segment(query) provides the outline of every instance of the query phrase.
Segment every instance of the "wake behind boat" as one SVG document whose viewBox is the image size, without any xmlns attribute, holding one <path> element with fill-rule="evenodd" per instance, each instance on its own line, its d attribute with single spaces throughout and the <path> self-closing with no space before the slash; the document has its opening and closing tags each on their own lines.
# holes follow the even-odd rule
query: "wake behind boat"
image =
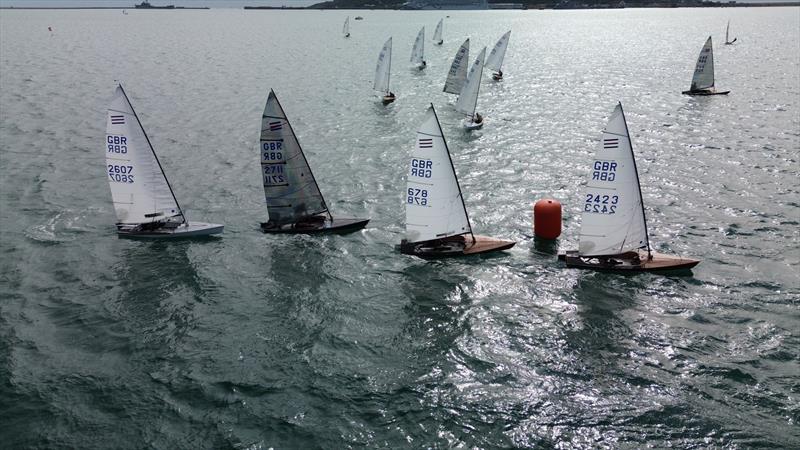
<svg viewBox="0 0 800 450">
<path fill-rule="evenodd" d="M 432 103 L 419 129 L 409 169 L 406 193 L 406 236 L 398 247 L 401 253 L 429 259 L 480 254 L 508 249 L 514 246 L 516 242 L 473 234 L 463 197 L 446 143 Z"/>
<path fill-rule="evenodd" d="M 569 267 L 611 271 L 628 271 L 632 272 L 689 269 L 698 264 L 699 260 L 662 254 L 651 251 L 640 185 L 630 138 L 621 103 L 616 106 L 603 133 L 601 145 L 592 164 L 592 175 L 586 186 L 579 240 L 579 249 L 568 251 L 558 256 Z"/>
<path fill-rule="evenodd" d="M 189 221 L 180 207 L 152 146 L 122 86 L 118 85 L 107 112 L 106 143 L 106 168 L 115 211 L 118 221 L 116 225 L 118 235 L 128 237 L 155 238 L 171 238 L 204 236 L 222 233 L 224 225 Z"/>
<path fill-rule="evenodd" d="M 271 89 L 262 118 L 260 144 L 260 162 L 262 178 L 269 217 L 269 221 L 261 224 L 261 229 L 266 233 L 308 234 L 323 233 L 334 233 L 345 234 L 364 228 L 370 219 L 336 219 L 331 215 L 312 172 L 294 132 L 274 92 Z"/>
<path fill-rule="evenodd" d="M 378 59 L 373 89 L 382 93 L 381 99 L 383 104 L 386 105 L 396 100 L 396 95 L 389 90 L 392 50 L 392 38 L 390 37 L 383 46 Z"/>
<path fill-rule="evenodd" d="M 709 36 L 701 51 L 697 61 L 690 89 L 681 93 L 685 95 L 696 95 L 700 96 L 717 95 L 726 95 L 731 91 L 716 91 L 715 82 L 713 48 L 711 35 Z"/>
</svg>

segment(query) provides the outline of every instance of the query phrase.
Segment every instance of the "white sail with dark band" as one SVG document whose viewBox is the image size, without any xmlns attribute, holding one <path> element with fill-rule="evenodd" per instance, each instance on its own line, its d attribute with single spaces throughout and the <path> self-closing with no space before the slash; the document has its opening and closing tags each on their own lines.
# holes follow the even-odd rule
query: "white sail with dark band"
<svg viewBox="0 0 800 450">
<path fill-rule="evenodd" d="M 714 88 L 714 64 L 712 40 L 711 36 L 709 36 L 699 55 L 695 69 L 690 89 L 692 91 Z"/>
<path fill-rule="evenodd" d="M 329 212 L 326 204 L 293 130 L 273 90 L 269 94 L 262 118 L 260 144 L 260 162 L 262 177 L 270 223 L 280 225 L 299 222 L 308 217 Z"/>
<path fill-rule="evenodd" d="M 476 110 L 477 101 L 482 75 L 486 50 L 485 46 L 472 65 L 462 90 L 455 106 L 456 110 L 468 116 L 473 117 Z"/>
<path fill-rule="evenodd" d="M 455 56 L 450 68 L 443 91 L 447 93 L 456 94 L 460 93 L 466 80 L 469 58 L 469 37 L 459 48 Z"/>
<path fill-rule="evenodd" d="M 426 113 L 424 120 L 417 131 L 415 147 L 412 153 L 405 196 L 406 210 L 406 240 L 411 243 L 428 241 L 457 235 L 468 234 L 472 232 L 455 171 L 438 119 L 432 105 Z"/>
<path fill-rule="evenodd" d="M 486 67 L 497 72 L 501 70 L 504 58 L 508 46 L 511 30 L 504 34 L 496 44 L 486 59 Z"/>
<path fill-rule="evenodd" d="M 593 161 L 584 197 L 579 248 L 579 255 L 584 256 L 616 255 L 649 246 L 643 206 L 637 172 L 630 139 L 621 104 L 617 104 L 602 135 L 602 141 Z"/>
<path fill-rule="evenodd" d="M 119 224 L 137 224 L 164 220 L 172 217 L 182 224 L 185 219 L 147 136 L 122 87 L 118 86 L 107 112 L 106 143 L 106 169 L 115 211 Z"/>
<path fill-rule="evenodd" d="M 384 45 L 379 55 L 376 71 L 373 89 L 381 92 L 385 94 L 389 92 L 389 87 L 391 64 L 392 42 L 391 36 Z"/>
</svg>

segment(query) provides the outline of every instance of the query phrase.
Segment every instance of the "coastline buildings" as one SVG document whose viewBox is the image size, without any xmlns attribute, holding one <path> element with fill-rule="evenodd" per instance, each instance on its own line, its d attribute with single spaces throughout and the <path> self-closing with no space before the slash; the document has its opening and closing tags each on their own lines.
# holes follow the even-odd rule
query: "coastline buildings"
<svg viewBox="0 0 800 450">
<path fill-rule="evenodd" d="M 437 9 L 450 10 L 482 10 L 489 9 L 489 5 L 488 0 L 411 0 L 403 4 L 402 9 L 423 10 L 433 10 Z"/>
</svg>

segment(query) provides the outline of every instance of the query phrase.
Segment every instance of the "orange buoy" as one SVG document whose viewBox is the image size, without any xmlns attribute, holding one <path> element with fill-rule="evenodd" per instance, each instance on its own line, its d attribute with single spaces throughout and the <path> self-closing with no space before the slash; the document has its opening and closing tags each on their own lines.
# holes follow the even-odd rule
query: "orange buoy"
<svg viewBox="0 0 800 450">
<path fill-rule="evenodd" d="M 546 239 L 555 239 L 559 237 L 561 233 L 562 211 L 561 204 L 557 200 L 551 199 L 541 199 L 534 204 L 534 234 L 538 237 Z"/>
</svg>

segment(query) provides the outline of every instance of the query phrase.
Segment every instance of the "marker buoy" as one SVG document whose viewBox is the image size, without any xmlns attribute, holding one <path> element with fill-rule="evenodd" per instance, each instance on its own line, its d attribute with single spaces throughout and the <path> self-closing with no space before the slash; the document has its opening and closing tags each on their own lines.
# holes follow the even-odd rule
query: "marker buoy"
<svg viewBox="0 0 800 450">
<path fill-rule="evenodd" d="M 534 234 L 538 237 L 546 239 L 555 239 L 559 237 L 561 233 L 562 211 L 561 205 L 557 200 L 551 199 L 541 199 L 534 204 Z"/>
</svg>

